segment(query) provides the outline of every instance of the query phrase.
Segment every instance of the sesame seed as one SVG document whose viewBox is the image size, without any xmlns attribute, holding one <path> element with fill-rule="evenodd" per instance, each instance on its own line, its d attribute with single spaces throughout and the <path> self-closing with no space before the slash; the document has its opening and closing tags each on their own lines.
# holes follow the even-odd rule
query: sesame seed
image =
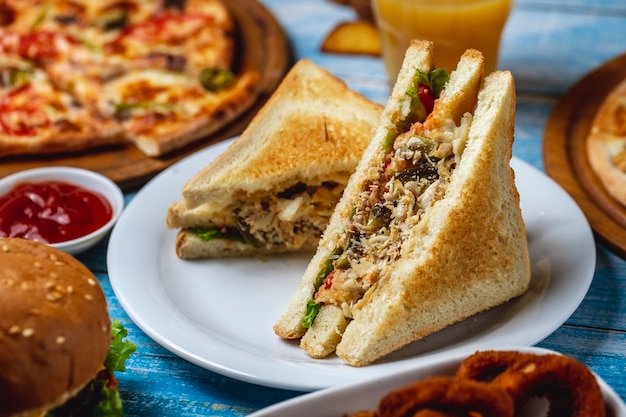
<svg viewBox="0 0 626 417">
<path fill-rule="evenodd" d="M 34 334 L 34 330 L 31 328 L 27 328 L 22 331 L 22 336 L 27 338 L 32 336 Z"/>
<path fill-rule="evenodd" d="M 60 261 L 56 261 L 53 263 L 57 266 L 63 266 L 64 264 L 64 263 Z"/>
<path fill-rule="evenodd" d="M 93 300 L 93 296 L 90 294 L 85 294 L 84 297 L 86 300 L 91 301 Z"/>
<path fill-rule="evenodd" d="M 9 252 L 10 249 L 8 245 L 4 244 L 3 246 L 2 244 L 2 251 L 6 253 Z"/>
<path fill-rule="evenodd" d="M 56 343 L 60 345 L 61 344 L 65 343 L 66 339 L 64 336 L 58 336 L 55 340 Z"/>
<path fill-rule="evenodd" d="M 49 276 L 54 279 L 58 278 L 60 276 L 55 272 L 50 272 Z"/>
<path fill-rule="evenodd" d="M 55 285 L 56 284 L 50 281 L 48 281 L 47 283 L 46 281 L 45 288 L 47 288 L 48 289 L 54 287 Z"/>
<path fill-rule="evenodd" d="M 10 327 L 8 331 L 8 334 L 12 335 L 16 334 L 20 332 L 20 326 L 16 325 L 14 325 Z"/>
<path fill-rule="evenodd" d="M 37 260 L 34 264 L 35 267 L 39 269 L 43 268 L 42 267 L 42 264 L 38 261 Z"/>
<path fill-rule="evenodd" d="M 10 287 L 13 286 L 14 282 L 12 279 L 7 279 L 4 281 L 6 285 Z"/>
<path fill-rule="evenodd" d="M 91 286 L 95 286 L 96 285 L 96 281 L 92 278 L 90 278 L 89 277 L 88 282 Z"/>
<path fill-rule="evenodd" d="M 20 285 L 21 289 L 26 290 L 30 289 L 29 288 L 29 286 L 27 282 L 22 282 Z"/>
<path fill-rule="evenodd" d="M 46 299 L 49 301 L 54 302 L 59 300 L 62 298 L 62 294 L 56 291 L 54 291 L 46 295 Z"/>
<path fill-rule="evenodd" d="M 49 256 L 50 260 L 53 260 L 51 261 L 56 262 L 58 259 L 56 255 L 54 254 L 50 254 Z"/>
<path fill-rule="evenodd" d="M 73 293 L 73 288 L 70 284 L 70 286 L 67 286 L 66 290 L 69 294 Z"/>
</svg>

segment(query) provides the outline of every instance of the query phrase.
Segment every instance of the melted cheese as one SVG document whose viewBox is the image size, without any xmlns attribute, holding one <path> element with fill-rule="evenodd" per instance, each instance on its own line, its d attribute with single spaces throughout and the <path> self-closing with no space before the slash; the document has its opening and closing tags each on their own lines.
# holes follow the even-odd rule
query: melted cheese
<svg viewBox="0 0 626 417">
<path fill-rule="evenodd" d="M 200 113 L 211 102 L 212 94 L 204 90 L 195 78 L 184 74 L 171 72 L 163 70 L 145 70 L 130 72 L 110 82 L 105 86 L 101 102 L 102 111 L 106 114 L 115 115 L 123 107 L 135 116 L 139 114 L 144 114 L 150 112 L 157 112 L 162 114 L 173 113 L 190 116 Z"/>
</svg>

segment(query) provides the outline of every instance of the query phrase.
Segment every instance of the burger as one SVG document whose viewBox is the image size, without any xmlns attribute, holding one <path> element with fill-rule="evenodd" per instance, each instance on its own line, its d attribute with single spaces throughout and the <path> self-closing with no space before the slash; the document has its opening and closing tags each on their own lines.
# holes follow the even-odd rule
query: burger
<svg viewBox="0 0 626 417">
<path fill-rule="evenodd" d="M 125 361 L 135 350 L 135 345 L 125 340 L 128 331 L 118 322 L 111 322 L 104 293 L 97 279 L 85 266 L 72 256 L 45 244 L 18 238 L 0 238 L 0 398 L 0 417 L 122 416 L 122 406 L 114 371 L 125 371 Z"/>
</svg>

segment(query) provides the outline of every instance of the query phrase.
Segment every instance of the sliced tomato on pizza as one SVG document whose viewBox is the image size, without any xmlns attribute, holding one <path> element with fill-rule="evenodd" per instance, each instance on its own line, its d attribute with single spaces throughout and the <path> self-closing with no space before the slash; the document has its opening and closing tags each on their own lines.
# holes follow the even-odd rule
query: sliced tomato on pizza
<svg viewBox="0 0 626 417">
<path fill-rule="evenodd" d="M 234 46 L 233 23 L 223 7 L 215 7 L 219 2 L 206 0 L 204 6 L 194 8 L 188 7 L 184 10 L 170 9 L 157 14 L 141 22 L 130 25 L 122 30 L 116 38 L 102 46 L 105 52 L 113 62 L 122 62 L 131 69 L 158 68 L 198 75 L 204 68 L 215 68 L 228 69 L 232 66 Z"/>
</svg>

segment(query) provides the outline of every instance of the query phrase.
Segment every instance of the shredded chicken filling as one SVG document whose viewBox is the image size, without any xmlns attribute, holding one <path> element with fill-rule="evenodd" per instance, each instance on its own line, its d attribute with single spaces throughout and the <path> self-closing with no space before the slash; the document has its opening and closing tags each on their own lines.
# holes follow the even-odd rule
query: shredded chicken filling
<svg viewBox="0 0 626 417">
<path fill-rule="evenodd" d="M 388 153 L 379 170 L 377 178 L 370 180 L 366 188 L 358 196 L 349 228 L 340 241 L 333 262 L 333 268 L 315 294 L 315 303 L 332 304 L 342 307 L 347 318 L 352 316 L 352 308 L 385 273 L 387 265 L 400 257 L 403 242 L 412 227 L 419 222 L 426 209 L 445 195 L 446 187 L 463 151 L 471 122 L 471 114 L 466 114 L 458 127 L 450 120 L 444 130 L 436 134 L 425 131 L 422 123 L 415 123 L 409 131 L 402 133 L 395 138 L 392 151 Z"/>
<path fill-rule="evenodd" d="M 344 188 L 335 182 L 326 182 L 319 186 L 307 186 L 301 183 L 284 192 L 255 201 L 249 200 L 235 208 L 236 227 L 245 241 L 259 247 L 265 246 L 270 247 L 278 245 L 294 248 L 299 248 L 313 236 L 320 237 L 327 224 L 335 206 Z"/>
</svg>

